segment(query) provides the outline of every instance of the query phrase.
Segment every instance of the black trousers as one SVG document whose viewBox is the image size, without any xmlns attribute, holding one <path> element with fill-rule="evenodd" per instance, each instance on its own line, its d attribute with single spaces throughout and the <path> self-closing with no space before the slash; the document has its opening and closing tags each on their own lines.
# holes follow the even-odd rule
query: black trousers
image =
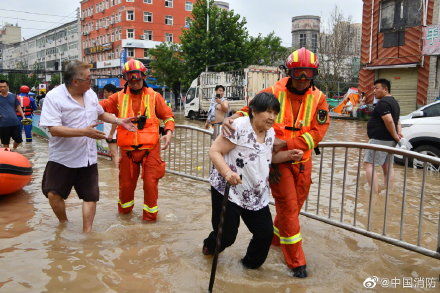
<svg viewBox="0 0 440 293">
<path fill-rule="evenodd" d="M 253 236 L 248 246 L 246 254 L 242 261 L 246 267 L 253 269 L 260 267 L 266 260 L 270 247 L 273 236 L 273 224 L 269 206 L 267 206 L 257 211 L 248 210 L 241 207 L 229 201 L 228 200 L 225 212 L 223 230 L 221 242 L 220 252 L 234 243 L 237 235 L 241 217 Z M 210 254 L 214 254 L 218 227 L 220 219 L 221 208 L 223 197 L 218 191 L 211 187 L 212 213 L 211 221 L 213 230 L 204 241 L 204 245 L 208 250 Z"/>
</svg>

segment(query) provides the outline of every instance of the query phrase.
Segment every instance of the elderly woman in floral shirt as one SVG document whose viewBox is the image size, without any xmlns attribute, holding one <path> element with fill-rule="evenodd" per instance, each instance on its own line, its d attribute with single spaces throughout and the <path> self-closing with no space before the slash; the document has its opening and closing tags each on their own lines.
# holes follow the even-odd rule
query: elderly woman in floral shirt
<svg viewBox="0 0 440 293">
<path fill-rule="evenodd" d="M 261 266 L 267 258 L 273 235 L 273 225 L 270 210 L 268 205 L 270 193 L 269 182 L 269 167 L 271 163 L 300 160 L 302 156 L 302 151 L 294 150 L 278 152 L 272 156 L 273 146 L 275 139 L 275 132 L 272 127 L 281 106 L 275 96 L 269 93 L 261 93 L 256 95 L 249 105 L 250 111 L 249 115 L 234 120 L 233 126 L 237 131 L 227 136 L 221 135 L 213 142 L 209 154 L 214 166 L 210 176 L 212 208 L 212 226 L 213 230 L 204 241 L 203 250 L 204 255 L 212 255 L 214 251 L 224 191 L 227 182 L 231 185 L 226 208 L 220 251 L 233 244 L 236 238 L 241 217 L 253 236 L 249 244 L 246 255 L 241 261 L 246 268 L 255 269 Z"/>
</svg>

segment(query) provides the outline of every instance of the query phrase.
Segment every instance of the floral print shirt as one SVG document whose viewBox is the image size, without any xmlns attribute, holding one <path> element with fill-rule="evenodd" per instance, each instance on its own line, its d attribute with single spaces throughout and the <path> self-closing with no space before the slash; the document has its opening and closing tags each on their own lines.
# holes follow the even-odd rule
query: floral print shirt
<svg viewBox="0 0 440 293">
<path fill-rule="evenodd" d="M 229 200 L 241 207 L 248 210 L 259 210 L 268 205 L 270 193 L 269 182 L 269 167 L 272 157 L 272 150 L 275 137 L 274 129 L 270 128 L 266 133 L 265 142 L 261 143 L 257 142 L 255 133 L 250 122 L 250 118 L 246 116 L 234 119 L 233 126 L 237 131 L 225 137 L 237 146 L 223 157 L 231 170 L 242 176 L 242 184 L 231 186 L 229 194 Z M 224 195 L 226 181 L 214 167 L 211 172 L 210 177 L 210 183 L 217 191 Z"/>
</svg>

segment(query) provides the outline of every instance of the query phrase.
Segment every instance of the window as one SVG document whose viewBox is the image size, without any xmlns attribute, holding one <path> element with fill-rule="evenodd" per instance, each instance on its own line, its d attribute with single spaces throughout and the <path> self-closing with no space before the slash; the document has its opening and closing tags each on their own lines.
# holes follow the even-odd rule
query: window
<svg viewBox="0 0 440 293">
<path fill-rule="evenodd" d="M 168 25 L 173 25 L 173 16 L 168 16 L 170 15 L 166 16 L 165 17 L 165 24 Z"/>
<path fill-rule="evenodd" d="M 165 0 L 165 7 L 167 7 L 172 8 L 173 6 L 173 0 Z"/>
<path fill-rule="evenodd" d="M 134 19 L 134 11 L 127 11 L 126 20 L 130 20 L 133 21 Z"/>
<path fill-rule="evenodd" d="M 143 3 L 148 4 L 152 4 L 153 2 L 153 0 L 143 0 Z"/>
<path fill-rule="evenodd" d="M 300 42 L 299 44 L 300 48 L 305 47 L 306 47 L 307 41 L 307 35 L 305 34 L 300 34 Z"/>
<path fill-rule="evenodd" d="M 422 117 L 436 117 L 440 116 L 440 103 L 437 103 L 428 107 L 423 110 L 424 116 Z"/>
<path fill-rule="evenodd" d="M 134 29 L 127 29 L 127 38 L 134 38 Z"/>
<path fill-rule="evenodd" d="M 144 22 L 152 22 L 153 14 L 150 12 L 144 12 L 144 16 L 143 19 L 144 17 Z"/>
<path fill-rule="evenodd" d="M 134 0 L 126 0 L 126 2 L 134 2 Z"/>
<path fill-rule="evenodd" d="M 189 28 L 191 24 L 191 18 L 185 18 L 185 26 L 183 27 L 188 28 Z"/>
<path fill-rule="evenodd" d="M 190 88 L 187 93 L 186 96 L 186 98 L 185 103 L 188 104 L 196 97 L 196 88 Z"/>
<path fill-rule="evenodd" d="M 149 53 L 148 49 L 144 49 L 144 58 L 150 59 Z"/>
<path fill-rule="evenodd" d="M 135 57 L 134 54 L 134 48 L 128 48 L 126 49 L 127 51 L 127 56 L 130 57 Z"/>
<path fill-rule="evenodd" d="M 388 48 L 405 45 L 405 31 L 403 30 L 397 30 L 399 31 L 384 32 L 384 36 L 383 45 L 384 48 Z"/>
<path fill-rule="evenodd" d="M 381 17 L 380 22 L 380 32 L 391 30 L 401 30 L 407 27 L 412 27 L 421 25 L 422 11 L 423 9 L 422 0 L 387 0 L 381 2 L 381 9 L 380 13 Z"/>
<path fill-rule="evenodd" d="M 193 3 L 188 1 L 186 1 L 185 4 L 185 10 L 188 11 L 192 11 L 193 7 Z"/>
<path fill-rule="evenodd" d="M 165 41 L 168 42 L 173 42 L 173 34 L 170 33 L 166 33 L 165 36 Z"/>
<path fill-rule="evenodd" d="M 312 51 L 316 53 L 317 52 L 318 42 L 318 38 L 317 34 L 313 34 L 312 37 Z"/>
<path fill-rule="evenodd" d="M 148 30 L 144 30 L 144 39 L 147 40 L 153 40 L 153 32 Z"/>
</svg>

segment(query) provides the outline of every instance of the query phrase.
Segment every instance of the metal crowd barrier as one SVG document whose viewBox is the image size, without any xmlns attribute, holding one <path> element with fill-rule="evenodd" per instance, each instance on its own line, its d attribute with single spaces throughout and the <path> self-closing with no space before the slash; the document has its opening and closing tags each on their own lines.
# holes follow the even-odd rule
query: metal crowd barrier
<svg viewBox="0 0 440 293">
<path fill-rule="evenodd" d="M 440 181 L 440 172 L 429 171 L 440 166 L 440 159 L 410 151 L 402 150 L 391 147 L 351 142 L 323 142 L 319 144 L 321 155 L 314 157 L 313 181 L 308 198 L 303 207 L 302 215 L 413 251 L 432 257 L 440 259 L 440 194 L 438 186 Z M 213 136 L 213 132 L 191 126 L 177 125 L 173 140 L 170 147 L 162 153 L 163 157 L 167 164 L 167 172 L 208 183 L 211 164 L 208 153 Z M 402 182 L 401 186 L 392 188 L 387 181 L 380 194 L 375 194 L 361 174 L 364 149 L 373 149 L 375 158 L 376 150 L 404 156 L 405 167 L 394 166 L 395 178 Z M 408 168 L 409 157 L 423 163 L 423 170 Z M 409 175 L 416 179 L 410 182 L 406 179 Z M 378 173 L 378 167 L 373 167 L 373 173 Z M 425 182 L 428 176 L 431 180 L 429 185 Z M 378 179 L 383 177 L 380 169 Z"/>
<path fill-rule="evenodd" d="M 305 216 L 376 239 L 432 257 L 440 259 L 440 194 L 438 186 L 440 179 L 440 172 L 429 171 L 427 166 L 440 166 L 440 159 L 410 151 L 398 149 L 392 147 L 350 142 L 323 142 L 319 144 L 321 152 L 320 157 L 315 157 L 315 164 L 311 179 L 319 184 L 312 185 L 309 195 L 302 212 Z M 372 184 L 366 181 L 361 174 L 361 169 L 363 165 L 363 149 L 373 149 L 373 161 L 377 151 L 384 151 L 391 155 L 395 154 L 404 156 L 405 166 L 394 166 L 394 182 L 402 182 L 401 186 L 390 187 L 389 181 L 385 182 L 381 191 L 377 194 L 373 191 Z M 408 168 L 408 158 L 416 159 L 423 163 L 423 170 Z M 373 173 L 380 173 L 377 179 L 381 183 L 382 173 L 382 168 L 373 166 Z M 412 176 L 413 181 L 408 181 L 408 175 Z M 430 183 L 425 182 L 428 175 L 430 179 Z M 387 177 L 393 169 L 389 167 Z M 335 169 L 339 171 L 336 175 Z"/>
<path fill-rule="evenodd" d="M 176 127 L 173 139 L 168 149 L 162 152 L 162 157 L 166 164 L 166 171 L 169 173 L 200 181 L 209 182 L 209 175 L 211 164 L 208 154 L 212 139 L 213 134 L 212 131 L 205 130 L 197 127 L 185 125 L 176 125 Z"/>
</svg>

